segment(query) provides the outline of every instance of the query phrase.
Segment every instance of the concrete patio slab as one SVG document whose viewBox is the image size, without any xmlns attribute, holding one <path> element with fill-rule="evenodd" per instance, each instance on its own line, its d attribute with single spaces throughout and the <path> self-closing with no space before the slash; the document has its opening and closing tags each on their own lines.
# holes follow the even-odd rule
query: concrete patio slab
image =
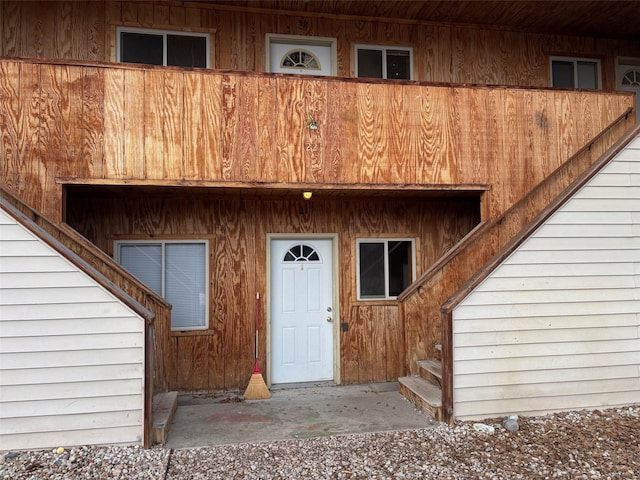
<svg viewBox="0 0 640 480">
<path fill-rule="evenodd" d="M 420 412 L 399 393 L 398 382 L 341 386 L 321 384 L 312 384 L 289 386 L 279 386 L 271 390 L 272 398 L 265 400 L 244 401 L 240 395 L 211 396 L 182 394 L 178 398 L 178 406 L 165 446 L 169 448 L 188 448 L 225 444 L 297 439 L 350 434 L 425 428 L 435 425 L 434 421 Z"/>
</svg>

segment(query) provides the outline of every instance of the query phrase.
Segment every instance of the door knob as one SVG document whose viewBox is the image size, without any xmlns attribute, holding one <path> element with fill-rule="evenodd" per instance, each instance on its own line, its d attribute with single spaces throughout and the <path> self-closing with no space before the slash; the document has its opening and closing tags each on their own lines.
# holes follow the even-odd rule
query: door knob
<svg viewBox="0 0 640 480">
<path fill-rule="evenodd" d="M 332 322 L 332 320 L 333 320 L 331 316 L 328 316 L 326 319 L 327 322 Z"/>
</svg>

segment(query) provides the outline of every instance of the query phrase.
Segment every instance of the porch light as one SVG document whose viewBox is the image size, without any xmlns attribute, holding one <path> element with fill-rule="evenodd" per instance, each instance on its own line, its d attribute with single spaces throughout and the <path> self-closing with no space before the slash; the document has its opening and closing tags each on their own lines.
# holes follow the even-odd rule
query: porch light
<svg viewBox="0 0 640 480">
<path fill-rule="evenodd" d="M 312 192 L 310 191 L 304 191 L 302 195 L 305 200 L 310 200 L 312 197 Z"/>
</svg>

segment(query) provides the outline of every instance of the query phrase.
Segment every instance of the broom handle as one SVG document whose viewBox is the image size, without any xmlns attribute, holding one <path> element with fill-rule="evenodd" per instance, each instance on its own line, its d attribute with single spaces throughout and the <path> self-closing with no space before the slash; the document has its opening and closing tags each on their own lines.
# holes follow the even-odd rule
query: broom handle
<svg viewBox="0 0 640 480">
<path fill-rule="evenodd" d="M 259 321 L 259 298 L 260 294 L 256 292 L 256 307 L 255 324 L 256 328 L 255 345 L 255 356 L 256 362 L 258 359 L 258 343 Z"/>
</svg>

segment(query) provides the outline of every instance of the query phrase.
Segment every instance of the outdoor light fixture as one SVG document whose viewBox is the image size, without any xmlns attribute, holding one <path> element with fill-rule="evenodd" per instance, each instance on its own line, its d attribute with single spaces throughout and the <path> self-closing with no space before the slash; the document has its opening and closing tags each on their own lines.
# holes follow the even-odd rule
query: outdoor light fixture
<svg viewBox="0 0 640 480">
<path fill-rule="evenodd" d="M 312 195 L 312 192 L 310 191 L 304 191 L 302 195 L 305 200 L 307 200 L 311 199 Z"/>
</svg>

